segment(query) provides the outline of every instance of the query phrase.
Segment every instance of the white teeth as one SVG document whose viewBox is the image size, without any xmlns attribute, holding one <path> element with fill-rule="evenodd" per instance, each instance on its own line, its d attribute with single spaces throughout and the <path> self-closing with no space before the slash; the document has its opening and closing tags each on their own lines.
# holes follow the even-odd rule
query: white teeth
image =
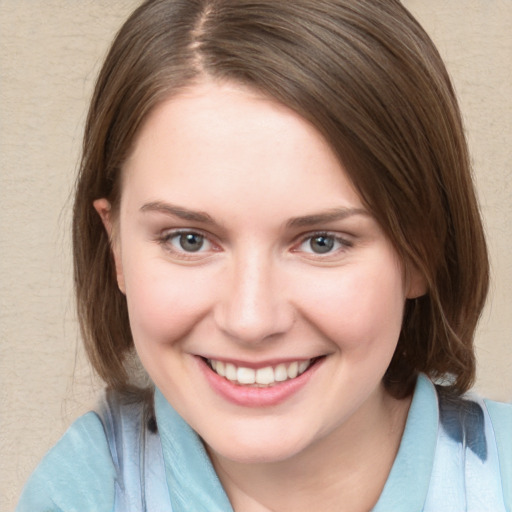
<svg viewBox="0 0 512 512">
<path fill-rule="evenodd" d="M 310 361 L 302 361 L 298 366 L 298 373 L 301 374 L 309 367 L 310 363 Z M 216 372 L 220 374 L 218 366 Z M 222 364 L 219 360 L 218 365 L 221 364 Z"/>
<path fill-rule="evenodd" d="M 237 380 L 237 371 L 236 367 L 232 364 L 228 363 L 226 363 L 225 368 L 225 376 L 228 380 L 235 381 Z"/>
<path fill-rule="evenodd" d="M 283 363 L 279 364 L 274 367 L 270 366 L 260 368 L 256 370 L 251 368 L 243 367 L 238 367 L 231 363 L 227 363 L 217 360 L 208 360 L 211 367 L 218 375 L 241 385 L 254 385 L 262 387 L 270 386 L 278 382 L 283 382 L 287 380 L 295 378 L 306 371 L 312 363 L 312 359 L 303 361 L 295 361 L 287 364 Z"/>
<path fill-rule="evenodd" d="M 254 384 L 255 382 L 256 377 L 256 373 L 254 369 L 247 368 L 243 367 L 239 367 L 237 370 L 237 379 L 240 384 Z"/>
<path fill-rule="evenodd" d="M 279 364 L 275 369 L 275 381 L 280 382 L 282 382 L 288 379 L 288 375 L 286 365 L 283 364 Z"/>
<path fill-rule="evenodd" d="M 289 365 L 287 372 L 288 376 L 288 378 L 292 379 L 297 377 L 298 373 L 298 364 L 297 362 L 293 362 L 293 363 Z"/>
<path fill-rule="evenodd" d="M 256 372 L 256 383 L 266 385 L 271 384 L 275 382 L 274 373 L 274 371 L 272 367 L 267 367 L 259 369 Z"/>
<path fill-rule="evenodd" d="M 219 375 L 225 377 L 226 375 L 225 364 L 221 361 L 217 361 L 216 367 L 214 369 Z"/>
</svg>

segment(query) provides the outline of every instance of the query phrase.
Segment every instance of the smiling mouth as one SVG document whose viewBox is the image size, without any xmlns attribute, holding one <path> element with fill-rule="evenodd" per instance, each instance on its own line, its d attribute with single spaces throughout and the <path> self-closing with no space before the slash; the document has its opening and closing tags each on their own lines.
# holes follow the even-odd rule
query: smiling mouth
<svg viewBox="0 0 512 512">
<path fill-rule="evenodd" d="M 320 357 L 316 357 L 311 359 L 278 364 L 273 366 L 268 366 L 256 369 L 235 365 L 235 364 L 213 359 L 205 359 L 206 363 L 213 372 L 227 380 L 233 383 L 241 386 L 258 387 L 270 387 L 280 383 L 295 379 L 306 371 L 320 359 Z"/>
</svg>

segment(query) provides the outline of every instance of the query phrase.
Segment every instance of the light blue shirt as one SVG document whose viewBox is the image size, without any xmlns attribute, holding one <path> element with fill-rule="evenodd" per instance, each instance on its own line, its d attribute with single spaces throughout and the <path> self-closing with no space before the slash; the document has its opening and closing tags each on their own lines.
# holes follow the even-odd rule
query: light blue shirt
<svg viewBox="0 0 512 512">
<path fill-rule="evenodd" d="M 42 461 L 27 483 L 16 512 L 134 512 L 138 511 L 209 512 L 232 512 L 232 508 L 199 437 L 174 410 L 160 392 L 155 390 L 155 407 L 158 435 L 148 429 L 142 405 L 138 402 L 130 403 L 111 394 L 96 412 L 91 412 L 78 419 Z M 420 374 L 417 384 L 398 453 L 381 496 L 372 512 L 512 512 L 512 406 L 471 397 L 449 398 L 438 394 L 433 384 L 424 376 Z"/>
</svg>

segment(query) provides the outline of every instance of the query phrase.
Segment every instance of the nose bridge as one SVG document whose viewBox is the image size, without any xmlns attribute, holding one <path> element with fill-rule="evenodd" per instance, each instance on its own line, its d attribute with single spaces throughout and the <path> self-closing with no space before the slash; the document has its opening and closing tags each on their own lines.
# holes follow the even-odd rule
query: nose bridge
<svg viewBox="0 0 512 512">
<path fill-rule="evenodd" d="M 234 257 L 232 261 L 225 293 L 217 311 L 217 322 L 220 328 L 230 336 L 242 342 L 256 342 L 264 340 L 274 335 L 284 333 L 290 326 L 293 321 L 293 314 L 280 283 L 279 266 L 273 257 L 261 250 L 246 250 Z"/>
</svg>

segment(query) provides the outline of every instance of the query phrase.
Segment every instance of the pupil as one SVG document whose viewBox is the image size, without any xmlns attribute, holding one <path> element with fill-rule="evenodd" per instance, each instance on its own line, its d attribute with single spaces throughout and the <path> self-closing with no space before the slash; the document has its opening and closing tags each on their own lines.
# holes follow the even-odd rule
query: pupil
<svg viewBox="0 0 512 512">
<path fill-rule="evenodd" d="M 203 245 L 203 236 L 198 234 L 190 233 L 182 234 L 179 239 L 180 245 L 182 249 L 188 252 L 195 252 L 201 249 Z"/>
<path fill-rule="evenodd" d="M 317 253 L 326 253 L 332 250 L 334 245 L 334 241 L 333 237 L 322 235 L 315 237 L 311 240 L 310 245 L 313 251 Z"/>
</svg>

